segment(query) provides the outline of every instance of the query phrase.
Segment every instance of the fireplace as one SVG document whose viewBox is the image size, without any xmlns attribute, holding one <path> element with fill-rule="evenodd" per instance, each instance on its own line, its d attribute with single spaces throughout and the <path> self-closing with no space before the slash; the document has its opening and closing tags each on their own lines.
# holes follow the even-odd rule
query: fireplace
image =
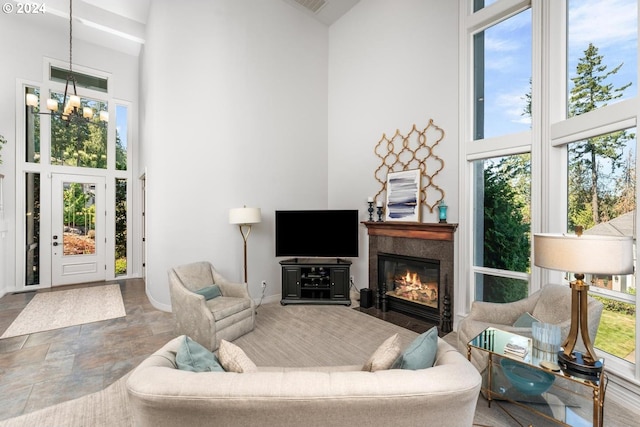
<svg viewBox="0 0 640 427">
<path fill-rule="evenodd" d="M 458 224 L 439 224 L 388 222 L 365 222 L 369 236 L 369 287 L 372 291 L 376 307 L 383 311 L 392 310 L 416 316 L 437 324 L 444 333 L 452 331 L 452 321 L 451 308 L 453 303 L 454 263 L 454 233 Z"/>
<path fill-rule="evenodd" d="M 378 283 L 382 285 L 378 294 L 386 306 L 382 309 L 390 309 L 424 317 L 434 321 L 439 321 L 439 279 L 440 275 L 439 270 L 440 264 L 437 260 L 382 253 L 378 253 Z"/>
</svg>

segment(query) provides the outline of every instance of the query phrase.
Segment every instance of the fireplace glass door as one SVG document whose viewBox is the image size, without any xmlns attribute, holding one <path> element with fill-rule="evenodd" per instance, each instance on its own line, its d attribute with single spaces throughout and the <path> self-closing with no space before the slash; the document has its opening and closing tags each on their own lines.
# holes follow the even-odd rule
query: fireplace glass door
<svg viewBox="0 0 640 427">
<path fill-rule="evenodd" d="M 378 254 L 378 260 L 379 264 L 378 269 L 380 277 L 379 283 L 384 284 L 383 289 L 386 293 L 387 298 L 391 298 L 411 304 L 417 304 L 426 309 L 430 308 L 438 312 L 439 308 L 439 289 L 440 265 L 439 261 L 421 258 L 409 257 L 387 254 Z"/>
</svg>

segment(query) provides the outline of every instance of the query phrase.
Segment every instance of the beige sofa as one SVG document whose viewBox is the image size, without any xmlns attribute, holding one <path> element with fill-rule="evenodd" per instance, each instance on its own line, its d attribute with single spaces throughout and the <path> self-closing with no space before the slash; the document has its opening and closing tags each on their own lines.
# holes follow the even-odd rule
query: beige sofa
<svg viewBox="0 0 640 427">
<path fill-rule="evenodd" d="M 244 373 L 216 372 L 195 373 L 176 369 L 176 352 L 183 338 L 177 337 L 140 364 L 132 373 L 127 382 L 127 388 L 136 425 L 153 427 L 182 425 L 187 426 L 205 425 L 236 426 L 302 426 L 391 425 L 396 426 L 441 425 L 453 426 L 472 426 L 481 380 L 479 373 L 458 351 L 439 338 L 435 367 L 415 371 L 395 369 L 372 372 L 361 371 L 361 366 L 320 367 L 316 368 L 273 368 L 259 367 L 257 372 Z"/>
</svg>

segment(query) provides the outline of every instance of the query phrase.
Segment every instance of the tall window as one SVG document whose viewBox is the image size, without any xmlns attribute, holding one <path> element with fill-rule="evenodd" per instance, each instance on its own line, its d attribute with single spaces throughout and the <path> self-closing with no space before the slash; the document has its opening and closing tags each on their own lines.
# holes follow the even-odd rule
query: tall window
<svg viewBox="0 0 640 427">
<path fill-rule="evenodd" d="M 473 118 L 472 140 L 467 142 L 468 167 L 471 175 L 472 186 L 469 190 L 472 199 L 470 222 L 473 237 L 470 257 L 472 269 L 473 298 L 480 301 L 509 302 L 528 296 L 530 267 L 531 185 L 531 158 L 530 154 L 532 51 L 532 11 L 524 4 L 522 10 L 516 13 L 509 11 L 498 12 L 494 21 L 477 23 L 479 28 L 469 35 L 472 45 L 473 104 L 471 113 Z M 474 11 L 488 5 L 481 1 L 474 1 Z"/>
<path fill-rule="evenodd" d="M 461 16 L 466 28 L 461 47 L 469 58 L 463 83 L 474 82 L 465 95 L 471 102 L 468 110 L 461 106 L 461 121 L 466 124 L 466 139 L 461 147 L 466 159 L 462 166 L 468 179 L 462 199 L 472 200 L 463 210 L 461 223 L 470 229 L 472 251 L 464 254 L 464 272 L 468 271 L 468 300 L 504 301 L 519 299 L 521 295 L 505 295 L 502 287 L 521 293 L 529 280 L 529 293 L 540 288 L 547 277 L 553 282 L 574 280 L 572 274 L 532 269 L 530 252 L 524 249 L 532 232 L 573 233 L 576 226 L 583 226 L 586 234 L 637 236 L 638 216 L 636 209 L 637 183 L 638 61 L 638 0 L 557 0 L 549 1 L 519 0 L 469 1 Z M 604 308 L 595 342 L 597 353 L 605 358 L 608 371 L 636 382 L 640 379 L 636 352 L 639 322 L 636 315 L 637 297 L 635 276 L 599 276 L 587 274 L 591 296 L 603 302 Z M 530 44 L 535 48 L 510 51 L 516 56 L 522 51 L 521 64 L 536 65 L 528 72 L 500 73 L 514 58 L 497 54 L 503 34 L 508 34 L 505 46 Z M 513 96 L 512 118 L 519 112 L 520 128 L 514 122 L 507 126 L 509 109 L 496 108 L 499 93 L 516 93 L 509 87 L 519 87 L 519 96 Z M 526 21 L 525 16 L 539 23 L 528 34 L 518 31 Z M 505 237 L 517 228 L 517 238 Z M 499 240 L 513 242 L 509 248 Z M 502 198 L 510 202 L 497 203 Z"/>
</svg>

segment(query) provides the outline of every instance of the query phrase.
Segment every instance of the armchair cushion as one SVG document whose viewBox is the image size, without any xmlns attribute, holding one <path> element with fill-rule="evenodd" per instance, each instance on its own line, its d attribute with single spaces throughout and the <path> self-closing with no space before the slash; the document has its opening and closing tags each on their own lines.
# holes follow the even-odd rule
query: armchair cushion
<svg viewBox="0 0 640 427">
<path fill-rule="evenodd" d="M 197 290 L 194 292 L 205 297 L 205 300 L 209 300 L 223 295 L 222 294 L 219 286 L 217 285 L 211 285 Z"/>
<path fill-rule="evenodd" d="M 516 327 L 524 327 L 531 328 L 533 323 L 539 321 L 539 320 L 527 312 L 525 312 L 514 322 L 513 326 Z"/>
</svg>

